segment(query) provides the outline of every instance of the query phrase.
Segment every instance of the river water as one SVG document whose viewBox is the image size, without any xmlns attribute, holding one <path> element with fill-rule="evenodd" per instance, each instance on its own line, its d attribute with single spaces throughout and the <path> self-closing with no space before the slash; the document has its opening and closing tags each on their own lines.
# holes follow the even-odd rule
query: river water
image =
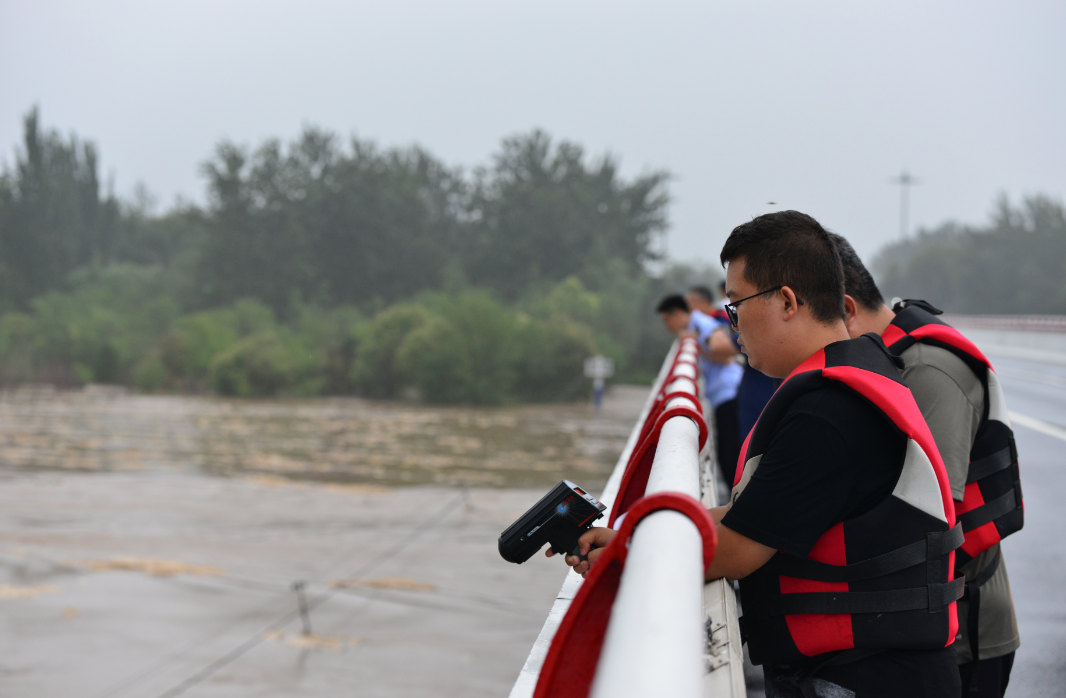
<svg viewBox="0 0 1066 698">
<path fill-rule="evenodd" d="M 303 480 L 394 485 L 432 484 L 504 487 L 549 485 L 566 476 L 595 487 L 604 483 L 633 425 L 648 389 L 623 385 L 612 392 L 598 417 L 588 404 L 518 406 L 498 408 L 442 407 L 351 399 L 244 401 L 208 397 L 135 395 L 119 389 L 92 387 L 82 391 L 62 391 L 40 388 L 0 393 L 0 467 L 9 469 L 108 472 L 154 469 L 177 469 L 221 476 L 260 474 Z"/>
<path fill-rule="evenodd" d="M 648 388 L 622 386 L 610 392 L 601 416 L 584 404 L 496 408 L 437 407 L 357 400 L 243 401 L 193 396 L 145 396 L 102 387 L 69 392 L 37 388 L 0 393 L 0 695 L 100 698 L 199 696 L 505 696 L 534 640 L 565 573 L 560 561 L 537 556 L 519 567 L 500 560 L 495 544 L 498 533 L 563 476 L 597 490 L 606 479 L 640 410 Z M 293 583 L 302 582 L 308 610 L 305 627 Z"/>
</svg>

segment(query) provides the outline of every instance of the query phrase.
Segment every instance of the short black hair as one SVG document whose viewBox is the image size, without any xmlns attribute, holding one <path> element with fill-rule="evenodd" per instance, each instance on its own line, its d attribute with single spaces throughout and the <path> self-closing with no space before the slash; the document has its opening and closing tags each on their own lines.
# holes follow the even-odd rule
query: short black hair
<svg viewBox="0 0 1066 698">
<path fill-rule="evenodd" d="M 685 312 L 690 312 L 688 304 L 684 297 L 679 294 L 673 294 L 667 296 L 661 300 L 656 309 L 657 313 L 669 313 L 678 310 Z"/>
<path fill-rule="evenodd" d="M 761 215 L 735 228 L 725 243 L 720 256 L 721 265 L 740 259 L 745 259 L 744 278 L 761 291 L 784 285 L 788 286 L 810 307 L 813 318 L 828 324 L 844 317 L 844 275 L 840 257 L 828 233 L 812 216 L 796 211 L 788 210 Z"/>
<path fill-rule="evenodd" d="M 697 296 L 708 302 L 714 302 L 715 297 L 712 291 L 707 286 L 697 285 L 699 286 L 694 286 L 689 289 L 689 293 Z"/>
<path fill-rule="evenodd" d="M 830 232 L 829 237 L 833 242 L 841 259 L 845 282 L 845 293 L 853 298 L 864 308 L 871 311 L 876 311 L 885 305 L 885 301 L 872 276 L 848 241 L 842 236 Z"/>
</svg>

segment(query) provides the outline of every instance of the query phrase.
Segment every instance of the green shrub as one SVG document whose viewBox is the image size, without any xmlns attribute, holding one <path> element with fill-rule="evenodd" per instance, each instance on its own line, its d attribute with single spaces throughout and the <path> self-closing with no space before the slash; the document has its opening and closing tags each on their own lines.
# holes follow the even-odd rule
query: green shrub
<svg viewBox="0 0 1066 698">
<path fill-rule="evenodd" d="M 32 301 L 34 324 L 33 355 L 39 378 L 47 380 L 60 380 L 63 375 L 79 383 L 92 382 L 120 383 L 128 380 L 134 366 L 155 347 L 159 337 L 177 317 L 178 309 L 174 301 L 166 297 L 142 298 L 138 304 L 110 287 L 117 281 L 105 275 L 106 285 L 99 287 L 88 286 L 71 293 L 49 293 Z"/>
<path fill-rule="evenodd" d="M 364 323 L 362 316 L 355 308 L 348 306 L 326 309 L 313 306 L 300 307 L 295 326 L 297 334 L 304 345 L 313 349 L 315 359 L 319 367 L 320 393 L 334 395 L 351 393 L 354 389 L 353 374 L 356 358 L 359 353 L 359 329 Z"/>
<path fill-rule="evenodd" d="M 173 330 L 160 339 L 159 346 L 159 359 L 166 372 L 168 381 L 187 385 L 205 382 L 213 360 L 217 355 L 237 342 L 239 337 L 229 314 L 215 311 L 198 313 L 181 318 Z"/>
<path fill-rule="evenodd" d="M 155 392 L 167 386 L 168 372 L 158 352 L 153 352 L 142 359 L 134 369 L 133 376 L 134 387 L 146 392 Z"/>
<path fill-rule="evenodd" d="M 529 300 L 526 305 L 534 316 L 543 319 L 564 315 L 575 321 L 592 326 L 600 319 L 602 301 L 600 296 L 587 290 L 578 278 L 571 276 L 557 284 L 543 295 Z"/>
<path fill-rule="evenodd" d="M 409 333 L 397 350 L 397 371 L 400 384 L 416 386 L 427 401 L 442 403 L 497 404 L 510 400 L 516 375 L 517 323 L 513 314 L 484 292 L 467 291 L 454 296 L 435 294 L 424 299 L 435 316 Z"/>
<path fill-rule="evenodd" d="M 242 338 L 256 334 L 274 332 L 277 327 L 273 312 L 270 308 L 253 300 L 242 300 L 230 307 L 194 313 L 180 318 L 169 331 L 158 340 L 158 355 L 166 374 L 164 383 L 168 388 L 201 389 L 207 385 L 213 360 L 221 353 L 235 344 Z"/>
<path fill-rule="evenodd" d="M 474 404 L 497 404 L 509 400 L 516 377 L 515 365 L 518 359 L 517 322 L 513 313 L 499 304 L 487 292 L 469 291 L 439 303 L 436 309 L 457 331 L 462 340 L 465 354 L 472 368 L 462 401 Z"/>
<path fill-rule="evenodd" d="M 396 365 L 406 384 L 416 386 L 424 400 L 435 403 L 452 403 L 475 402 L 470 388 L 478 382 L 474 379 L 475 367 L 472 361 L 467 341 L 451 323 L 441 317 L 432 317 L 420 326 L 408 333 L 397 352 Z"/>
<path fill-rule="evenodd" d="M 209 380 L 211 387 L 220 394 L 241 397 L 272 396 L 282 392 L 301 388 L 306 381 L 313 378 L 314 366 L 305 349 L 277 332 L 263 331 L 246 337 L 218 354 L 211 362 Z"/>
<path fill-rule="evenodd" d="M 584 360 L 597 353 L 597 344 L 591 329 L 561 314 L 547 321 L 525 318 L 518 333 L 519 347 L 516 364 L 518 377 L 514 387 L 514 394 L 523 399 L 535 401 L 555 401 L 573 398 L 588 387 L 583 372 Z"/>
<path fill-rule="evenodd" d="M 33 381 L 36 377 L 34 346 L 36 327 L 34 319 L 27 315 L 19 313 L 9 313 L 0 318 L 0 384 L 14 384 Z"/>
<path fill-rule="evenodd" d="M 405 381 L 395 365 L 397 351 L 409 333 L 424 324 L 429 318 L 429 313 L 421 306 L 404 304 L 391 307 L 379 312 L 371 322 L 358 328 L 359 353 L 354 362 L 352 373 L 353 382 L 363 394 L 372 397 L 395 397 L 404 386 Z"/>
</svg>

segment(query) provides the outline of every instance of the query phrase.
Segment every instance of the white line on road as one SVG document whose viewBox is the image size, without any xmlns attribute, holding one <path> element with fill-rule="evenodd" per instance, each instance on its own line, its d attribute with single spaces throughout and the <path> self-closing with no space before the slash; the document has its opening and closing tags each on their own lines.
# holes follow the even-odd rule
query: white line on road
<svg viewBox="0 0 1066 698">
<path fill-rule="evenodd" d="M 1023 347 L 1006 346 L 983 343 L 978 345 L 981 350 L 988 355 L 1056 365 L 1066 365 L 1066 354 L 1059 352 L 1048 351 Z"/>
<path fill-rule="evenodd" d="M 1066 376 L 1062 376 L 1019 369 L 1012 367 L 1001 367 L 995 372 L 1002 377 L 1061 387 L 1066 387 Z"/>
<path fill-rule="evenodd" d="M 1013 423 L 1021 425 L 1038 432 L 1066 441 L 1066 428 L 1011 411 L 1009 414 Z"/>
</svg>

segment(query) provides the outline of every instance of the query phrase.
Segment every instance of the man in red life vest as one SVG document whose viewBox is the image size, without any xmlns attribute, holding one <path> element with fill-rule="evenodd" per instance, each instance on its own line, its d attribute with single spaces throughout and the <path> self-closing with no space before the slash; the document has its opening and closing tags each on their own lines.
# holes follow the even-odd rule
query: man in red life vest
<svg viewBox="0 0 1066 698">
<path fill-rule="evenodd" d="M 727 266 L 728 311 L 750 364 L 771 377 L 784 379 L 744 444 L 730 504 L 711 510 L 718 527 L 718 548 L 706 577 L 739 579 L 743 608 L 742 629 L 753 662 L 764 665 L 767 697 L 949 698 L 959 695 L 959 676 L 952 644 L 957 630 L 955 600 L 962 595 L 962 580 L 951 579 L 955 551 L 962 542 L 943 465 L 922 415 L 899 375 L 900 359 L 889 354 L 877 334 L 850 339 L 844 321 L 844 277 L 840 258 L 826 231 L 811 217 L 793 210 L 763 215 L 734 229 L 721 252 L 721 262 Z M 569 555 L 566 562 L 585 573 L 615 532 L 595 527 L 579 539 L 588 563 Z"/>
<path fill-rule="evenodd" d="M 944 461 L 955 503 L 967 540 L 956 554 L 957 572 L 966 576 L 968 593 L 957 605 L 960 634 L 955 644 L 964 695 L 1001 698 L 1005 693 L 1016 650 L 1020 644 L 1010 585 L 998 540 L 1021 527 L 1022 515 L 1017 460 L 1002 394 L 986 360 L 976 348 L 939 319 L 926 302 L 904 301 L 898 314 L 886 305 L 880 290 L 850 244 L 841 236 L 831 234 L 842 260 L 846 286 L 845 306 L 848 331 L 853 338 L 869 331 L 881 335 L 906 361 L 903 376 L 927 422 Z M 999 512 L 991 511 L 992 502 L 1000 501 Z"/>
</svg>

